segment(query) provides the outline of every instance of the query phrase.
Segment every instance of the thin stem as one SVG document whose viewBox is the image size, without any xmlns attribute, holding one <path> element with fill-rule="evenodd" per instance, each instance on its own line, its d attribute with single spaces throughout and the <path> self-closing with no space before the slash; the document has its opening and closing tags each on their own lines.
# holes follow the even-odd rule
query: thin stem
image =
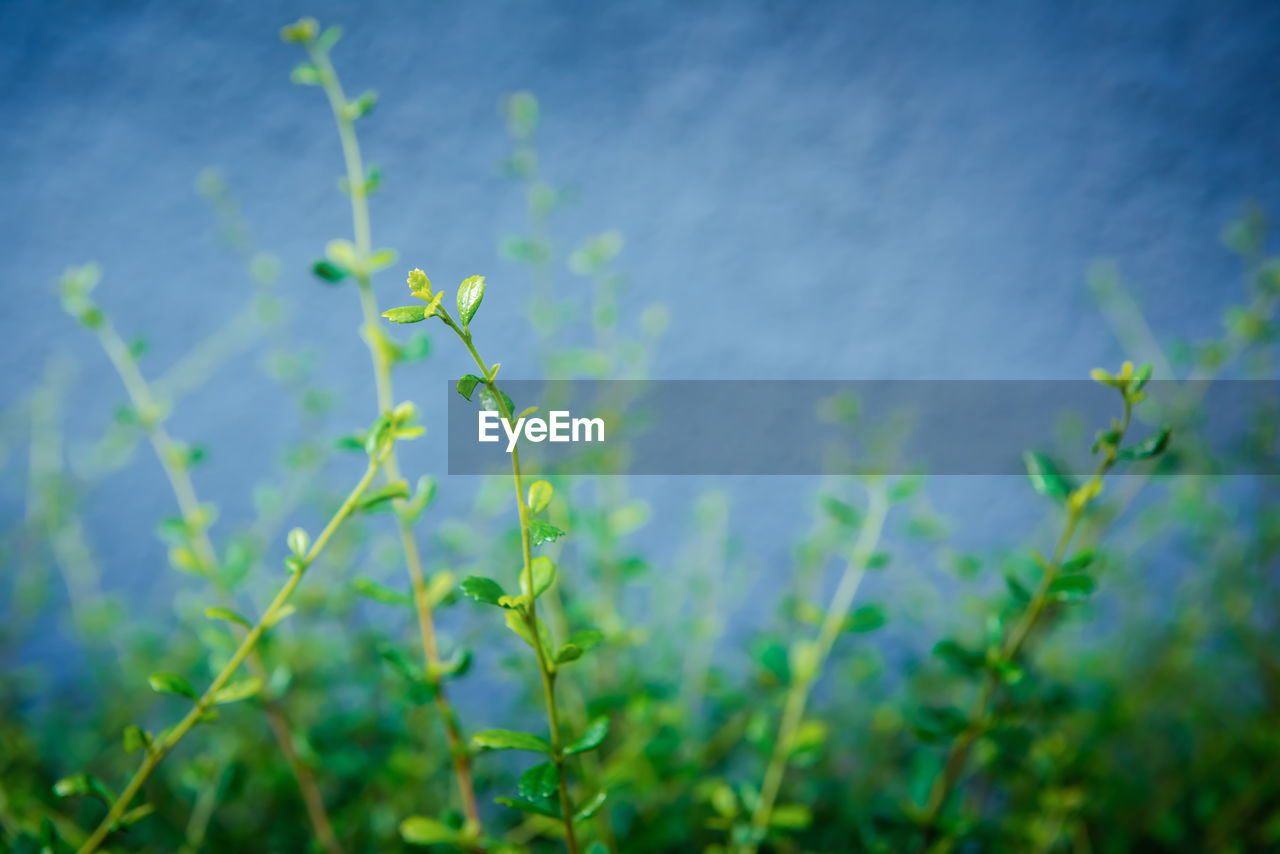
<svg viewBox="0 0 1280 854">
<path fill-rule="evenodd" d="M 275 623 L 309 566 L 317 559 L 341 523 L 352 513 L 361 497 L 372 482 L 380 466 L 379 460 L 371 459 L 364 474 L 322 531 L 258 620 L 248 631 L 227 663 L 179 723 L 163 733 L 157 741 L 150 745 L 140 766 L 97 828 L 78 850 L 78 854 L 92 854 L 120 820 L 145 781 L 164 758 L 216 703 L 215 697 L 253 651 L 266 630 Z"/>
<path fill-rule="evenodd" d="M 445 733 L 460 797 L 470 831 L 479 833 L 481 826 L 471 766 L 471 755 L 462 734 L 459 720 L 448 699 L 440 672 L 440 661 L 431 604 L 419 550 L 410 524 L 397 512 L 399 534 L 405 556 L 423 651 L 425 670 Z M 327 51 L 310 44 L 307 51 L 321 75 L 322 84 L 336 124 L 346 169 L 356 255 L 363 262 L 372 252 L 371 228 L 364 165 L 354 124 L 347 112 L 347 99 Z M 391 412 L 394 399 L 390 365 L 382 340 L 377 302 L 368 273 L 361 270 L 356 276 L 363 321 L 363 336 L 371 356 L 379 411 Z M 396 452 L 392 447 L 383 464 L 388 482 L 402 480 Z M 397 499 L 395 505 L 399 510 L 405 502 Z"/>
<path fill-rule="evenodd" d="M 984 731 L 1000 681 L 999 673 L 992 667 L 986 673 L 968 717 L 968 725 L 952 744 L 942 769 L 933 779 L 929 797 L 920 820 L 923 836 L 918 851 L 922 853 L 929 850 L 937 831 L 937 822 L 966 767 L 970 750 Z M 1019 620 L 1005 637 L 999 651 L 1000 661 L 1010 663 L 1016 659 L 1051 602 L 1052 585 L 1059 576 L 1064 559 L 1081 521 L 1087 502 L 1068 501 L 1067 517 L 1051 559 L 1045 567 L 1040 583 Z M 1114 443 L 1105 445 L 1104 455 L 1091 478 L 1081 489 L 1099 485 L 1104 477 L 1115 465 L 1119 446 L 1130 426 L 1132 413 L 1132 403 L 1126 391 L 1123 417 Z"/>
<path fill-rule="evenodd" d="M 868 512 L 861 527 L 844 572 L 830 601 L 804 670 L 793 674 L 770 761 L 762 783 L 760 799 L 750 821 L 757 837 L 761 837 L 768 827 L 772 812 L 790 757 L 795 736 L 801 724 L 812 688 L 821 674 L 836 640 L 842 631 L 851 607 L 882 533 L 889 509 L 889 501 L 883 485 L 877 482 L 870 488 Z M 758 847 L 758 842 L 750 841 L 741 846 L 741 854 L 754 854 Z"/>
<path fill-rule="evenodd" d="M 111 324 L 104 318 L 97 331 L 104 349 L 124 384 L 131 402 L 143 421 L 148 438 L 173 490 L 182 517 L 191 531 L 191 540 L 202 574 L 212 581 L 223 598 L 229 603 L 230 592 L 222 581 L 217 553 L 203 525 L 197 523 L 201 512 L 199 499 L 185 464 L 181 462 L 178 447 L 163 425 L 160 406 L 124 342 Z M 319 786 L 312 772 L 296 753 L 291 725 L 277 702 L 264 692 L 261 701 L 270 727 L 302 796 L 315 836 L 329 854 L 341 854 L 342 850 L 325 807 Z M 249 671 L 266 685 L 268 674 L 259 654 L 255 649 L 249 657 Z"/>
<path fill-rule="evenodd" d="M 553 763 L 557 772 L 558 794 L 568 854 L 577 854 L 578 846 L 573 823 L 573 810 L 569 790 L 555 689 L 556 672 L 548 660 L 539 633 L 533 577 L 530 526 L 531 516 L 524 492 L 518 446 L 511 449 L 512 474 L 521 531 L 523 589 L 527 590 L 527 606 L 520 611 L 536 654 L 549 724 Z M 443 307 L 438 307 L 435 312 L 447 326 L 455 332 L 481 371 L 485 385 L 495 400 L 502 418 L 510 422 L 512 415 L 501 392 L 493 380 L 493 371 L 478 353 L 469 330 L 460 327 Z"/>
</svg>

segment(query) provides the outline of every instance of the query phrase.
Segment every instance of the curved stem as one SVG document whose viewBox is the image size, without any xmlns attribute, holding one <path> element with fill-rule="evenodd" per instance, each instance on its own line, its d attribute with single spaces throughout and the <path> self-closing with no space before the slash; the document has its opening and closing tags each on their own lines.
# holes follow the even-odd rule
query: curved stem
<svg viewBox="0 0 1280 854">
<path fill-rule="evenodd" d="M 163 425 L 160 406 L 124 342 L 111 324 L 105 318 L 98 329 L 98 335 L 109 358 L 122 380 L 132 404 L 142 418 L 147 436 L 171 486 L 183 520 L 188 524 L 192 544 L 203 575 L 213 582 L 225 602 L 230 603 L 231 596 L 221 577 L 217 552 L 203 525 L 197 523 L 201 510 L 199 499 L 185 464 L 181 463 L 178 447 Z M 270 727 L 302 796 L 315 836 L 329 854 L 341 854 L 342 850 L 325 807 L 318 783 L 310 769 L 296 753 L 292 727 L 277 701 L 263 692 L 262 705 Z M 248 660 L 249 671 L 266 685 L 268 673 L 260 655 L 254 650 Z"/>
<path fill-rule="evenodd" d="M 164 732 L 158 740 L 146 748 L 146 755 L 139 767 L 98 827 L 78 850 L 77 854 L 92 854 L 124 814 L 143 784 L 162 760 L 216 703 L 216 695 L 250 655 L 266 630 L 275 623 L 308 568 L 319 556 L 341 523 L 352 513 L 361 497 L 372 482 L 380 466 L 379 461 L 371 460 L 364 474 L 322 531 L 258 620 L 248 631 L 229 660 L 189 711 L 176 726 Z"/>
<path fill-rule="evenodd" d="M 422 646 L 426 674 L 445 733 L 463 810 L 471 830 L 478 833 L 481 826 L 471 766 L 471 755 L 462 734 L 459 720 L 449 701 L 440 673 L 440 661 L 431 604 L 419 550 L 410 524 L 397 513 L 399 534 L 405 556 Z M 373 251 L 365 169 L 354 125 L 346 111 L 347 99 L 327 51 L 311 44 L 307 51 L 318 70 L 336 125 L 346 170 L 356 255 L 363 261 Z M 363 334 L 372 362 L 378 407 L 383 414 L 392 411 L 394 395 L 389 362 L 382 340 L 377 302 L 368 273 L 361 271 L 356 276 L 362 314 Z M 402 480 L 396 452 L 392 447 L 384 463 L 387 482 Z M 405 503 L 398 499 L 395 504 L 398 510 Z"/>
<path fill-rule="evenodd" d="M 965 770 L 972 747 L 985 730 L 991 706 L 999 686 L 1000 674 L 993 668 L 987 670 L 968 717 L 968 725 L 952 744 L 942 768 L 933 780 L 920 823 L 923 833 L 918 851 L 923 854 L 929 850 L 936 836 L 938 819 Z M 1067 518 L 1051 559 L 1045 567 L 1041 581 L 1019 620 L 1005 637 L 999 651 L 1000 661 L 1011 663 L 1016 659 L 1050 603 L 1053 583 L 1059 576 L 1064 559 L 1082 518 L 1086 504 L 1068 501 Z M 1115 443 L 1106 446 L 1105 454 L 1091 478 L 1082 489 L 1101 484 L 1102 479 L 1114 466 L 1117 460 L 1117 450 L 1131 423 L 1132 404 L 1126 392 L 1123 416 Z"/>
<path fill-rule="evenodd" d="M 521 532 L 523 589 L 529 591 L 527 606 L 520 611 L 537 658 L 549 724 L 553 763 L 557 772 L 558 794 L 567 850 L 571 854 L 577 854 L 578 848 L 573 822 L 573 809 L 568 784 L 555 688 L 556 671 L 548 660 L 540 638 L 533 581 L 530 527 L 531 516 L 524 492 L 518 446 L 511 450 L 512 473 Z M 493 380 L 493 371 L 478 353 L 469 331 L 457 324 L 443 307 L 436 309 L 436 314 L 458 336 L 481 371 L 485 385 L 496 400 L 500 416 L 510 423 L 512 415 L 501 392 Z"/>
<path fill-rule="evenodd" d="M 812 645 L 810 663 L 804 670 L 793 675 L 784 706 L 784 710 L 772 753 L 761 787 L 760 798 L 751 818 L 751 824 L 759 838 L 767 830 L 774 805 L 784 777 L 796 733 L 801 725 L 812 688 L 821 674 L 835 642 L 840 634 L 883 530 L 889 507 L 889 501 L 882 484 L 877 482 L 870 489 L 868 510 L 844 571 L 825 613 L 817 638 Z M 741 854 L 754 854 L 759 844 L 753 841 L 742 844 Z"/>
</svg>

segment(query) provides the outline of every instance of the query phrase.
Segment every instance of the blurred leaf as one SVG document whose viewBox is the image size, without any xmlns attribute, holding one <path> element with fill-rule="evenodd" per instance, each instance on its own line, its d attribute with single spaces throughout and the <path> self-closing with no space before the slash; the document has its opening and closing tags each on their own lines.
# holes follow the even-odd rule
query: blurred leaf
<svg viewBox="0 0 1280 854">
<path fill-rule="evenodd" d="M 552 485 L 544 480 L 538 480 L 531 485 L 528 490 L 528 508 L 532 514 L 536 515 L 548 507 L 552 499 L 554 492 Z"/>
<path fill-rule="evenodd" d="M 499 797 L 494 799 L 496 803 L 516 809 L 526 813 L 544 816 L 552 818 L 559 818 L 559 813 L 554 807 L 554 802 L 533 802 L 521 798 Z"/>
<path fill-rule="evenodd" d="M 531 801 L 539 801 L 549 798 L 558 791 L 558 773 L 554 764 L 549 761 L 530 768 L 521 775 L 518 782 L 518 790 L 521 797 Z"/>
<path fill-rule="evenodd" d="M 256 677 L 251 677 L 226 685 L 213 694 L 212 701 L 215 705 L 228 704 L 244 700 L 254 696 L 259 693 L 262 687 L 262 680 Z"/>
<path fill-rule="evenodd" d="M 595 749 L 603 742 L 609 731 L 609 718 L 601 716 L 594 719 L 579 738 L 573 742 L 565 746 L 564 751 L 566 755 L 572 755 L 589 751 Z"/>
<path fill-rule="evenodd" d="M 194 700 L 198 699 L 198 695 L 186 679 L 175 673 L 157 672 L 150 675 L 148 680 L 153 692 L 169 694 L 184 697 Z"/>
<path fill-rule="evenodd" d="M 551 754 L 551 746 L 544 740 L 532 734 L 515 731 L 499 729 L 493 729 L 476 733 L 472 738 L 473 743 L 479 747 L 498 750 L 520 750 Z"/>
<path fill-rule="evenodd" d="M 252 625 L 249 620 L 230 609 L 222 607 L 206 607 L 205 612 L 206 618 L 221 620 L 234 623 L 247 629 L 251 629 Z"/>
<path fill-rule="evenodd" d="M 401 821 L 399 828 L 400 836 L 406 843 L 422 846 L 453 843 L 458 840 L 458 831 L 436 819 L 423 816 L 410 816 Z"/>
<path fill-rule="evenodd" d="M 1063 502 L 1073 489 L 1049 457 L 1039 452 L 1029 451 L 1024 454 L 1024 462 L 1028 476 L 1035 491 L 1041 495 Z"/>
<path fill-rule="evenodd" d="M 470 576 L 461 583 L 460 587 L 463 593 L 479 602 L 501 607 L 500 600 L 506 595 L 501 585 L 492 579 L 479 576 Z"/>
<path fill-rule="evenodd" d="M 845 631 L 856 633 L 870 632 L 883 626 L 887 620 L 882 607 L 877 605 L 865 605 L 854 610 L 845 621 L 844 626 Z"/>
<path fill-rule="evenodd" d="M 1084 599 L 1094 591 L 1096 584 L 1093 578 L 1087 575 L 1074 574 L 1060 576 L 1054 579 L 1049 588 L 1049 592 L 1052 599 L 1059 602 L 1069 602 Z"/>
<path fill-rule="evenodd" d="M 402 606 L 412 606 L 413 600 L 410 594 L 395 590 L 365 576 L 359 576 L 352 580 L 352 586 L 356 593 L 368 599 L 384 604 Z"/>
</svg>

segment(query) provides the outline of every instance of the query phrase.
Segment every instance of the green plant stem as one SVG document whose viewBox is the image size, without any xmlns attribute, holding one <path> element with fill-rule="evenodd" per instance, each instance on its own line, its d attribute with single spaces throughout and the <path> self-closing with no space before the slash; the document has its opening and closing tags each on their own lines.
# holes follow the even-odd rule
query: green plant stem
<svg viewBox="0 0 1280 854">
<path fill-rule="evenodd" d="M 217 552 L 202 524 L 194 524 L 200 513 L 200 503 L 186 465 L 180 462 L 176 444 L 164 427 L 159 404 L 124 342 L 109 321 L 104 318 L 97 331 L 103 347 L 125 386 L 128 397 L 143 421 L 148 438 L 172 488 L 183 519 L 191 528 L 191 539 L 202 573 L 214 583 L 223 599 L 230 605 L 230 593 L 221 581 Z M 295 749 L 292 728 L 279 704 L 264 692 L 261 701 L 270 727 L 297 784 L 316 837 L 329 854 L 341 854 L 342 850 L 332 826 L 316 779 Z M 249 671 L 266 685 L 268 672 L 256 650 L 252 650 L 248 660 Z"/>
<path fill-rule="evenodd" d="M 559 800 L 565 835 L 566 848 L 570 854 L 577 854 L 578 848 L 573 822 L 572 802 L 570 798 L 555 690 L 556 672 L 548 660 L 540 638 L 534 591 L 530 529 L 531 517 L 524 490 L 517 446 L 511 449 L 512 474 L 521 531 L 523 589 L 529 591 L 527 607 L 520 612 L 531 638 L 539 669 L 549 724 L 552 758 L 557 774 Z M 469 330 L 459 326 L 441 306 L 436 312 L 447 326 L 455 332 L 480 370 L 485 384 L 495 400 L 502 418 L 510 422 L 513 416 L 493 379 L 493 371 L 478 353 Z"/>
<path fill-rule="evenodd" d="M 759 801 L 752 815 L 751 824 L 758 836 L 767 830 L 772 812 L 792 751 L 794 738 L 802 722 L 812 688 L 821 674 L 836 640 L 841 633 L 858 590 L 867 570 L 868 563 L 879 542 L 888 513 L 889 501 L 883 485 L 876 481 L 870 488 L 868 510 L 844 571 L 825 613 L 817 638 L 811 646 L 809 662 L 802 672 L 793 673 L 770 761 L 763 779 Z M 754 854 L 759 843 L 752 841 L 741 846 L 741 854 Z"/>
<path fill-rule="evenodd" d="M 354 510 L 380 468 L 380 463 L 375 459 L 371 459 L 362 477 L 329 521 L 255 624 L 250 628 L 229 660 L 183 719 L 146 748 L 146 755 L 139 767 L 98 827 L 78 850 L 77 854 L 92 854 L 116 825 L 146 780 L 163 759 L 215 704 L 215 696 L 251 654 L 265 631 L 275 623 L 309 566 L 316 560 L 340 525 Z"/>
<path fill-rule="evenodd" d="M 929 797 L 919 821 L 923 835 L 918 851 L 922 854 L 930 849 L 936 835 L 938 819 L 965 770 L 972 747 L 985 730 L 990 710 L 1000 683 L 1000 677 L 995 668 L 987 670 L 968 717 L 968 724 L 952 744 L 942 768 L 932 781 Z M 1086 506 L 1068 501 L 1067 517 L 1051 559 L 1036 590 L 1019 620 L 1005 637 L 999 651 L 1000 661 L 1010 663 L 1018 656 L 1049 605 L 1052 585 L 1058 577 L 1067 552 L 1083 516 Z M 1099 483 L 1116 464 L 1118 448 L 1130 425 L 1133 406 L 1126 394 L 1123 417 L 1115 444 L 1105 446 L 1105 454 L 1085 487 Z"/>
<path fill-rule="evenodd" d="M 471 754 L 462 735 L 458 717 L 448 699 L 440 672 L 440 660 L 431 605 L 419 550 L 410 524 L 397 512 L 399 533 L 411 582 L 412 593 L 423 651 L 426 674 L 445 733 L 463 810 L 470 830 L 478 834 L 481 825 L 471 766 Z M 356 253 L 358 258 L 367 260 L 372 250 L 370 220 L 363 161 L 353 122 L 346 112 L 347 99 L 327 51 L 308 46 L 308 53 L 321 74 L 322 84 L 336 124 L 346 169 Z M 362 313 L 364 338 L 372 360 L 378 405 L 381 413 L 390 413 L 394 397 L 389 361 L 382 343 L 379 310 L 369 274 L 361 270 L 356 276 Z M 393 447 L 383 462 L 388 483 L 402 480 L 397 457 Z M 398 499 L 395 504 L 398 511 L 405 503 Z"/>
</svg>

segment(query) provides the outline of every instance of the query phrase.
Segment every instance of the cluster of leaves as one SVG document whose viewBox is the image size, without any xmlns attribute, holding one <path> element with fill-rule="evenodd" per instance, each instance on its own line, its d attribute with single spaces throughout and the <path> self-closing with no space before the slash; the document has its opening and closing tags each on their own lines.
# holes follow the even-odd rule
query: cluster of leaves
<svg viewBox="0 0 1280 854">
<path fill-rule="evenodd" d="M 120 338 L 95 293 L 103 273 L 93 264 L 69 271 L 60 283 L 63 307 L 99 339 L 123 382 L 129 402 L 81 460 L 60 439 L 70 372 L 57 361 L 12 417 L 0 419 L 1 448 L 28 440 L 28 513 L 1 544 L 6 590 L 0 650 L 16 662 L 0 685 L 0 850 L 396 850 L 427 845 L 466 851 L 863 851 L 1266 850 L 1280 843 L 1279 661 L 1275 641 L 1280 522 L 1273 485 L 1175 473 L 1212 470 L 1214 452 L 1194 429 L 1201 385 L 1227 373 L 1269 379 L 1280 264 L 1267 255 L 1265 218 L 1251 209 L 1223 235 L 1244 263 L 1247 301 L 1227 311 L 1220 339 L 1162 350 L 1112 272 L 1100 268 L 1090 279 L 1125 348 L 1146 361 L 1092 374 L 1116 395 L 1118 415 L 1093 437 L 1094 475 L 1074 479 L 1050 452 L 1027 452 L 1028 499 L 1045 505 L 1045 529 L 1010 533 L 1005 546 L 974 553 L 955 545 L 918 476 L 831 480 L 816 490 L 813 528 L 781 567 L 743 552 L 734 533 L 731 495 L 714 491 L 692 497 L 689 535 L 673 559 L 641 546 L 652 510 L 619 479 L 550 475 L 525 485 L 516 449 L 510 478 L 487 481 L 465 519 L 434 512 L 435 480 L 401 474 L 395 446 L 424 434 L 413 403 L 394 403 L 391 373 L 431 353 L 427 334 L 397 341 L 389 325 L 437 320 L 476 366 L 456 383 L 462 397 L 509 418 L 520 414 L 476 342 L 487 279 L 470 276 L 450 298 L 417 269 L 407 277 L 413 304 L 379 311 L 372 283 L 398 256 L 372 245 L 368 200 L 384 179 L 361 159 L 354 127 L 374 109 L 375 93 L 346 98 L 329 56 L 342 33 L 304 18 L 281 33 L 308 53 L 292 79 L 326 94 L 349 167 L 337 186 L 352 206 L 352 237 L 330 240 L 310 271 L 321 283 L 357 288 L 379 405 L 353 434 L 333 435 L 334 396 L 319 386 L 290 323 L 281 265 L 256 247 L 223 182 L 212 172 L 199 181 L 254 289 L 247 311 L 154 381 L 144 378 L 145 343 Z M 629 308 L 621 234 L 607 230 L 560 257 L 553 214 L 574 196 L 543 177 L 535 144 L 540 105 L 521 92 L 502 102 L 513 151 L 503 170 L 526 193 L 528 233 L 502 238 L 500 252 L 528 270 L 541 366 L 555 377 L 643 377 L 668 320 L 662 305 Z M 195 492 L 201 464 L 216 448 L 171 437 L 170 413 L 220 365 L 255 346 L 303 419 L 303 438 L 284 452 L 279 471 L 254 487 L 255 519 L 232 530 Z M 182 583 L 173 624 L 139 619 L 128 602 L 104 593 L 82 506 L 142 443 L 151 445 L 178 507 L 156 530 Z M 64 600 L 91 666 L 68 687 L 52 688 L 24 662 L 22 644 Z M 1259 411 L 1238 451 L 1248 461 L 1275 459 L 1280 413 Z M 1151 421 L 1149 383 L 1190 378 L 1174 409 Z M 830 416 L 865 435 L 854 401 L 831 401 Z M 1182 584 L 1163 591 L 1172 552 Z M 347 483 L 336 495 L 328 485 L 331 466 Z M 558 292 L 562 266 L 574 284 Z M 350 488 L 354 459 L 365 474 Z M 293 527 L 299 516 L 329 523 Z"/>
</svg>

